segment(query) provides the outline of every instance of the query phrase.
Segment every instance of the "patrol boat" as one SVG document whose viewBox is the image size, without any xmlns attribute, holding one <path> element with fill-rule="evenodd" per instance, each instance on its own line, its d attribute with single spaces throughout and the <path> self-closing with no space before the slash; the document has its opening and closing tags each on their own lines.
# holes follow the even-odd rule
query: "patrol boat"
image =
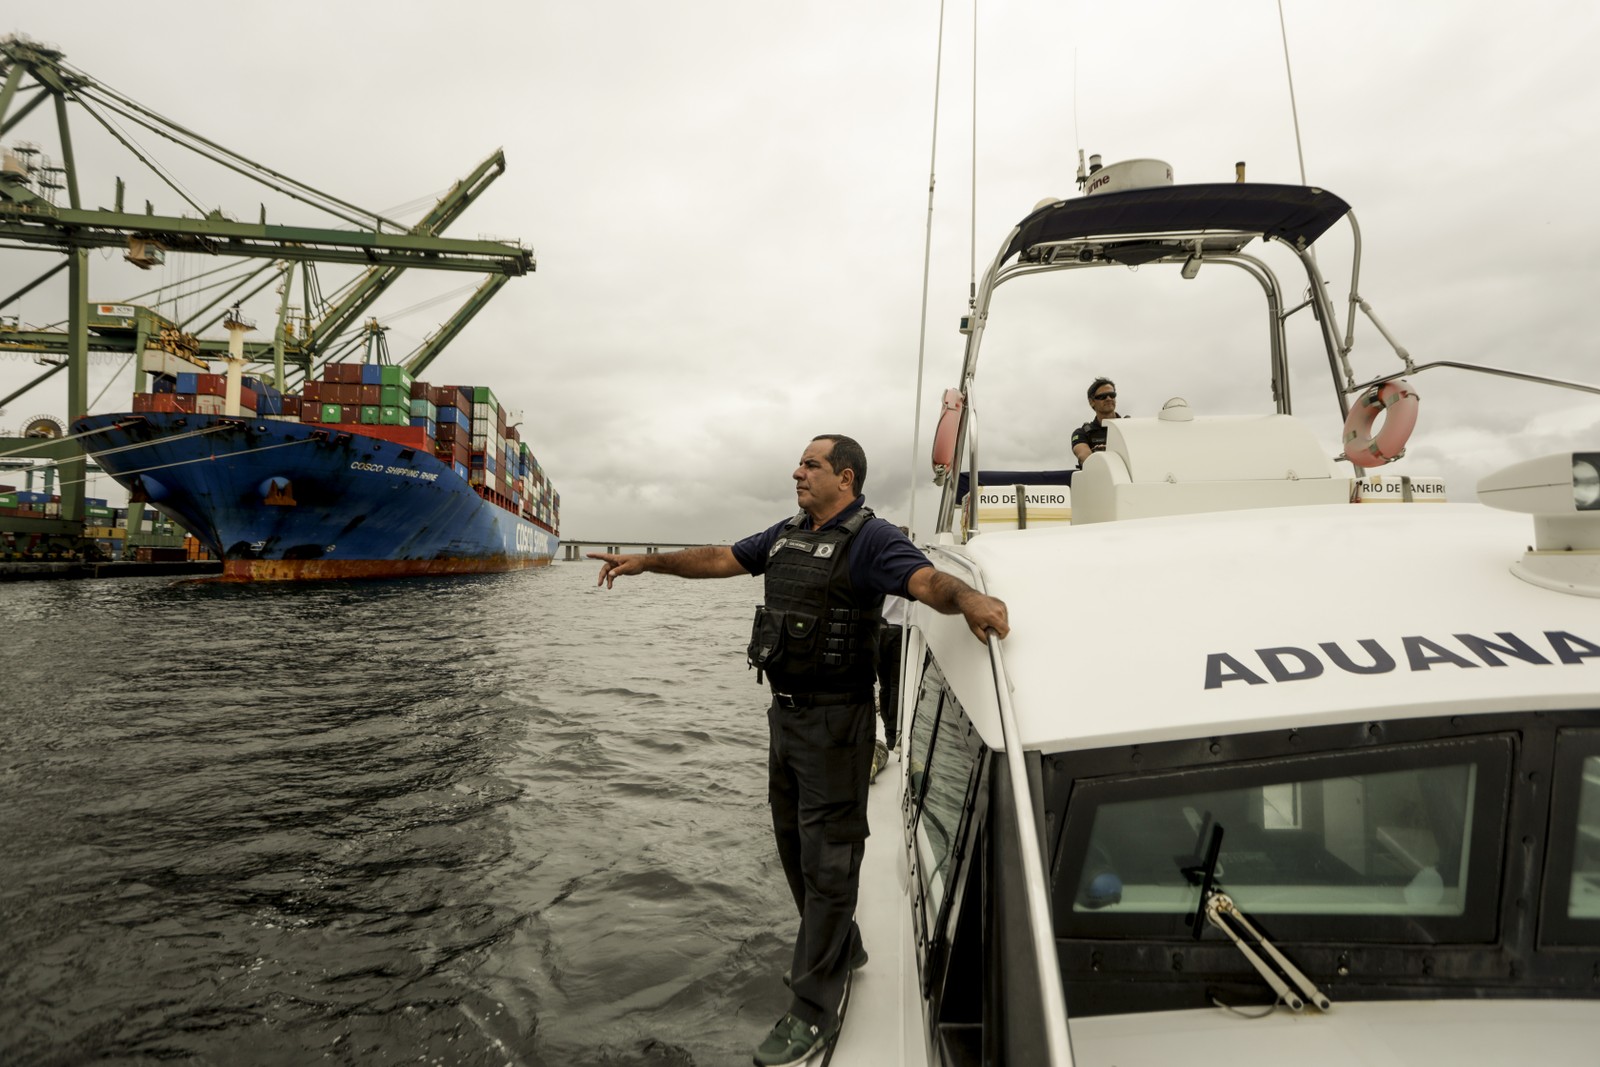
<svg viewBox="0 0 1600 1067">
<path fill-rule="evenodd" d="M 1362 381 L 1351 369 L 1357 290 L 1343 324 L 1311 248 L 1338 223 L 1360 236 L 1347 203 L 1322 188 L 1244 183 L 1172 185 L 1166 164 L 1138 160 L 1093 172 L 1094 195 L 1044 202 L 1008 233 L 973 298 L 959 385 L 948 393 L 933 457 L 943 496 L 929 553 L 936 565 L 1009 604 L 1011 636 L 984 647 L 960 619 L 913 606 L 902 662 L 902 756 L 874 786 L 858 916 L 871 959 L 854 977 L 833 1067 L 889 1063 L 960 1065 L 1434 1064 L 1595 1063 L 1600 1032 L 1600 440 L 1486 475 L 1474 503 L 1392 502 L 1366 473 L 1402 451 L 1419 403 L 1410 379 L 1442 364 L 1417 364 L 1373 318 L 1382 358 Z M 1013 414 L 987 406 L 978 364 L 995 290 L 1020 278 L 1137 265 L 1124 284 L 1143 285 L 1159 267 L 1188 273 L 1232 267 L 1268 301 L 1263 354 L 1273 409 L 1254 416 L 1210 415 L 1175 399 L 1151 415 L 1110 421 L 1106 447 L 1075 472 L 1005 469 L 1008 457 L 982 447 L 980 425 L 1009 426 Z M 1346 442 L 1328 440 L 1290 410 L 1288 322 L 1297 312 L 1327 359 Z M 1279 277 L 1285 263 L 1300 268 L 1311 296 L 1296 309 Z M 1598 392 L 1524 371 L 1463 368 Z"/>
</svg>

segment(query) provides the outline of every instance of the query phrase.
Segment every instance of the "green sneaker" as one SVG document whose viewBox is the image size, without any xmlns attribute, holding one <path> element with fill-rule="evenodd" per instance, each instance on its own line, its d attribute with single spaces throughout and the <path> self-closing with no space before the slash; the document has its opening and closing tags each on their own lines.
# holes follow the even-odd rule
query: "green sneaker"
<svg viewBox="0 0 1600 1067">
<path fill-rule="evenodd" d="M 850 959 L 848 965 L 849 971 L 853 972 L 858 970 L 866 964 L 869 958 L 863 943 L 858 943 L 857 949 Z M 791 986 L 792 976 L 792 970 L 786 970 L 782 977 L 783 984 L 787 987 Z"/>
<path fill-rule="evenodd" d="M 838 1032 L 838 1022 L 826 1027 L 806 1023 L 787 1012 L 776 1024 L 754 1053 L 753 1062 L 758 1067 L 797 1067 L 825 1048 Z"/>
</svg>

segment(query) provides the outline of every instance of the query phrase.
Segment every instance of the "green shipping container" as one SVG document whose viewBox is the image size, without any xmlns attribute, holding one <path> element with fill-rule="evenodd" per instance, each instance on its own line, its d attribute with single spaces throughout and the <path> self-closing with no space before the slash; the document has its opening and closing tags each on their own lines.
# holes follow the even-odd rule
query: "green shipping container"
<svg viewBox="0 0 1600 1067">
<path fill-rule="evenodd" d="M 378 424 L 380 420 L 381 407 L 377 405 L 361 405 L 359 420 L 362 424 Z"/>
<path fill-rule="evenodd" d="M 0 507 L 9 508 L 14 508 L 18 506 L 18 499 L 16 493 L 8 493 L 4 494 L 0 494 Z"/>
<path fill-rule="evenodd" d="M 399 385 L 385 385 L 380 387 L 380 406 L 405 406 L 409 404 L 409 385 L 403 389 Z"/>
<path fill-rule="evenodd" d="M 325 403 L 321 405 L 321 421 L 325 423 L 338 423 L 342 421 L 342 405 L 335 403 Z"/>
<path fill-rule="evenodd" d="M 494 408 L 498 408 L 498 402 L 492 391 L 487 387 L 473 387 L 472 391 L 475 404 L 487 404 Z"/>
<path fill-rule="evenodd" d="M 410 414 L 407 408 L 399 406 L 383 406 L 380 410 L 378 421 L 381 424 L 402 426 L 409 425 Z"/>
<path fill-rule="evenodd" d="M 390 365 L 380 367 L 381 385 L 402 388 L 407 399 L 409 399 L 410 390 L 414 380 L 413 376 L 401 366 Z M 385 405 L 389 402 L 385 400 Z"/>
</svg>

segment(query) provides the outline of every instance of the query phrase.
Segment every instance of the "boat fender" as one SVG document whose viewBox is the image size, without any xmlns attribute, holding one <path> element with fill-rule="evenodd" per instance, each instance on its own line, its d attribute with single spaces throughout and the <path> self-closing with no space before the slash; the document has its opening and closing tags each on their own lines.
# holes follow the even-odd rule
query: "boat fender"
<svg viewBox="0 0 1600 1067">
<path fill-rule="evenodd" d="M 964 402 L 960 391 L 956 389 L 946 389 L 943 395 L 941 412 L 934 435 L 932 461 L 935 482 L 942 485 L 945 479 L 954 468 L 956 441 Z"/>
<path fill-rule="evenodd" d="M 1419 405 L 1419 396 L 1405 380 L 1390 380 L 1370 389 L 1353 405 L 1344 425 L 1344 455 L 1358 467 L 1369 468 L 1395 461 L 1403 456 L 1406 444 L 1415 427 Z M 1379 414 L 1383 415 L 1382 427 L 1374 435 L 1373 428 Z"/>
</svg>

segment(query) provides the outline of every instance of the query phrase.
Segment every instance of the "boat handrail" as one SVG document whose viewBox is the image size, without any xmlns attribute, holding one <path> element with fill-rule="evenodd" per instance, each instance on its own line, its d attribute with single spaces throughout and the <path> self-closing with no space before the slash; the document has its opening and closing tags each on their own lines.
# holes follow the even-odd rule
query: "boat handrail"
<svg viewBox="0 0 1600 1067">
<path fill-rule="evenodd" d="M 1074 1061 L 1067 1024 L 1065 1000 L 1054 936 L 1044 863 L 1017 721 L 1010 697 L 1010 687 L 1004 666 L 1000 640 L 991 628 L 987 642 L 1000 719 L 1002 740 L 1013 793 L 1030 924 L 1038 973 L 1049 1061 L 1055 1067 L 1072 1067 Z M 969 574 L 973 587 L 985 593 L 981 571 L 969 558 L 940 546 L 930 546 L 941 557 L 959 565 Z"/>
<path fill-rule="evenodd" d="M 1443 367 L 1482 373 L 1600 395 L 1600 385 L 1550 377 L 1516 370 L 1450 360 L 1436 360 L 1393 372 L 1350 387 L 1346 392 L 1350 395 L 1358 395 L 1373 387 L 1406 374 L 1414 374 L 1437 367 Z"/>
</svg>

